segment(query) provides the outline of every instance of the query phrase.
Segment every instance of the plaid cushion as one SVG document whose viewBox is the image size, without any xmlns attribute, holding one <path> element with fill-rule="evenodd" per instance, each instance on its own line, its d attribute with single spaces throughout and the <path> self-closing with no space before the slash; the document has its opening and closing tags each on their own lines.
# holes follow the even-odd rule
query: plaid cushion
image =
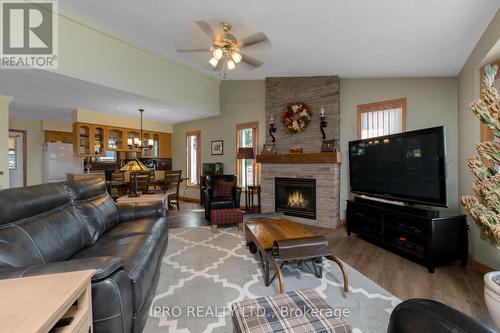
<svg viewBox="0 0 500 333">
<path fill-rule="evenodd" d="M 234 224 L 238 224 L 243 222 L 243 214 L 241 210 L 237 208 L 229 208 L 225 209 L 211 209 L 211 224 L 222 225 Z"/>
<path fill-rule="evenodd" d="M 231 199 L 232 197 L 233 192 L 234 182 L 230 181 L 221 181 L 218 183 L 216 197 L 219 198 L 226 198 Z"/>
<path fill-rule="evenodd" d="M 342 318 L 314 291 L 310 289 L 301 289 L 303 290 L 292 291 L 285 294 L 246 300 L 233 305 L 233 313 L 232 313 L 234 329 L 236 333 L 269 333 L 274 332 L 287 333 L 291 332 L 298 333 L 320 332 L 323 333 L 331 332 L 340 333 L 347 333 L 351 332 L 351 326 Z"/>
</svg>

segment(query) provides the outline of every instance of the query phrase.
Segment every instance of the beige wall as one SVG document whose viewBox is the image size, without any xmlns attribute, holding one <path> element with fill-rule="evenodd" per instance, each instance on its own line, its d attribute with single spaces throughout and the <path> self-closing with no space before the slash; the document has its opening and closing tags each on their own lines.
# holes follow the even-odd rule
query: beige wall
<svg viewBox="0 0 500 333">
<path fill-rule="evenodd" d="M 459 88 L 458 101 L 459 123 L 459 180 L 460 186 L 459 190 L 460 196 L 473 193 L 471 189 L 471 185 L 475 179 L 466 166 L 466 159 L 476 154 L 475 146 L 480 140 L 480 125 L 479 121 L 470 110 L 468 106 L 474 99 L 479 98 L 480 82 L 479 74 L 480 68 L 485 62 L 500 58 L 500 51 L 497 46 L 500 39 L 500 11 L 497 13 L 477 44 L 461 71 L 459 77 L 458 84 Z M 470 242 L 470 251 L 476 260 L 496 269 L 500 269 L 500 251 L 494 246 L 480 239 L 480 232 L 476 224 L 469 219 L 471 225 Z"/>
<path fill-rule="evenodd" d="M 10 118 L 8 122 L 10 129 L 23 130 L 27 130 L 27 162 L 27 184 L 28 186 L 42 183 L 43 177 L 43 169 L 42 171 L 43 161 L 42 146 L 44 142 L 44 134 L 42 130 L 42 122 L 39 120 Z"/>
<path fill-rule="evenodd" d="M 219 80 L 212 77 L 200 71 L 147 49 L 140 45 L 124 40 L 113 34 L 69 12 L 59 9 L 59 68 L 54 72 L 75 78 L 143 96 L 174 104 L 186 108 L 218 115 L 219 110 Z"/>
<path fill-rule="evenodd" d="M 341 125 L 341 149 L 343 160 L 341 168 L 341 217 L 345 217 L 346 200 L 349 194 L 348 173 L 348 142 L 357 139 L 357 105 L 367 103 L 406 97 L 407 101 L 407 130 L 413 130 L 435 126 L 446 125 L 447 131 L 447 189 L 449 206 L 453 209 L 458 209 L 458 125 L 457 102 L 457 78 L 413 78 L 411 79 L 341 79 L 340 99 L 341 111 L 340 121 Z"/>
<path fill-rule="evenodd" d="M 137 117 L 131 117 L 83 109 L 75 109 L 72 114 L 73 122 L 79 122 L 113 126 L 129 128 L 140 128 L 140 116 L 138 111 L 137 113 Z M 157 131 L 167 133 L 172 133 L 173 129 L 173 125 L 169 123 L 159 122 L 155 121 L 143 120 L 143 126 L 144 130 Z"/>
<path fill-rule="evenodd" d="M 202 162 L 220 162 L 224 163 L 224 169 L 225 173 L 235 173 L 236 169 L 236 124 L 254 121 L 259 121 L 259 147 L 264 143 L 265 133 L 265 86 L 264 81 L 223 81 L 221 85 L 220 97 L 221 115 L 213 117 L 174 125 L 173 140 L 173 169 L 183 169 L 183 175 L 186 175 L 185 155 L 186 153 L 186 140 L 185 135 L 187 131 L 201 130 L 201 158 Z M 210 148 L 212 140 L 224 140 L 224 155 L 212 156 Z M 199 189 L 181 189 L 181 195 L 199 199 Z"/>
<path fill-rule="evenodd" d="M 407 126 L 409 130 L 442 125 L 447 125 L 448 189 L 448 199 L 451 208 L 458 209 L 458 133 L 457 96 L 457 78 L 429 78 L 425 79 L 341 79 L 340 100 L 340 125 L 341 149 L 344 160 L 341 169 L 341 218 L 345 218 L 345 201 L 348 196 L 347 142 L 357 138 L 356 108 L 358 104 L 403 97 L 408 97 L 408 117 Z M 268 128 L 265 123 L 265 81 L 224 81 L 221 86 L 221 116 L 183 123 L 174 125 L 173 144 L 173 168 L 182 168 L 185 175 L 185 132 L 201 129 L 202 145 L 202 162 L 223 162 L 226 173 L 235 173 L 235 124 L 260 119 L 259 151 Z M 224 156 L 210 156 L 210 140 L 224 139 Z M 195 198 L 199 195 L 197 190 L 188 189 L 182 191 L 183 195 Z"/>
<path fill-rule="evenodd" d="M 10 129 L 27 130 L 27 185 L 35 185 L 43 182 L 43 153 L 44 131 L 47 130 L 73 132 L 72 123 L 62 121 L 40 120 L 28 119 L 10 118 L 6 123 Z M 78 110 L 78 121 L 125 127 L 138 127 L 138 119 L 134 118 L 86 110 Z M 165 132 L 172 132 L 172 125 L 167 123 L 144 121 L 144 129 Z"/>
<path fill-rule="evenodd" d="M 9 129 L 8 125 L 9 115 L 9 97 L 5 96 L 0 96 L 0 155 L 3 158 L 0 158 L 0 173 L 4 173 L 0 175 L 0 189 L 9 188 L 9 179 L 8 156 L 8 143 Z"/>
</svg>

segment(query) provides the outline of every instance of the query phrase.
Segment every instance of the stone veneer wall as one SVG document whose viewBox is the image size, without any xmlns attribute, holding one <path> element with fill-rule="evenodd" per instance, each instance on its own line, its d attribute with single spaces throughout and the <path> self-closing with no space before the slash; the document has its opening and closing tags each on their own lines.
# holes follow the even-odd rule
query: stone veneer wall
<svg viewBox="0 0 500 333">
<path fill-rule="evenodd" d="M 276 146 L 278 153 L 283 154 L 288 153 L 291 147 L 302 147 L 305 152 L 320 152 L 322 141 L 319 125 L 320 121 L 319 115 L 322 105 L 327 115 L 328 126 L 325 130 L 327 139 L 339 139 L 340 135 L 340 79 L 336 76 L 320 76 L 316 77 L 278 77 L 266 78 L 265 84 L 266 114 L 267 126 L 272 115 L 275 119 L 277 131 L 275 135 L 276 139 Z M 312 112 L 312 118 L 310 123 L 303 133 L 290 135 L 285 132 L 280 117 L 283 107 L 289 102 L 304 102 L 309 106 Z M 267 144 L 272 140 L 267 132 L 266 137 Z"/>
<path fill-rule="evenodd" d="M 291 147 L 303 147 L 304 153 L 319 152 L 321 148 L 321 135 L 319 125 L 320 121 L 319 114 L 322 106 L 327 114 L 328 126 L 325 130 L 327 139 L 339 139 L 340 133 L 340 107 L 339 103 L 340 87 L 340 82 L 337 76 L 318 76 L 316 77 L 282 77 L 266 78 L 266 119 L 268 124 L 272 115 L 275 119 L 277 130 L 276 135 L 276 147 L 279 154 L 287 154 Z M 309 164 L 262 164 L 261 170 L 262 202 L 262 212 L 275 212 L 275 186 L 274 181 L 276 177 L 305 178 L 316 178 L 316 199 L 317 219 L 315 220 L 294 217 L 295 220 L 305 223 L 323 227 L 333 227 L 339 224 L 340 199 L 340 164 L 333 164 L 313 163 Z M 290 102 L 304 102 L 309 106 L 312 112 L 312 120 L 303 133 L 291 135 L 285 133 L 280 116 L 283 106 Z M 266 137 L 266 143 L 271 143 L 271 138 L 267 132 Z"/>
</svg>

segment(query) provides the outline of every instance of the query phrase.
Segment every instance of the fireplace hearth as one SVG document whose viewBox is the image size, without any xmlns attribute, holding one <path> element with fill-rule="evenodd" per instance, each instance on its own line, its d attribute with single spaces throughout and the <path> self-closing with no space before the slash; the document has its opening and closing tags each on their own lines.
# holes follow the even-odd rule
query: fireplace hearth
<svg viewBox="0 0 500 333">
<path fill-rule="evenodd" d="M 316 179 L 300 178 L 293 178 L 275 177 L 275 208 L 277 212 L 282 212 L 286 215 L 294 216 L 311 219 L 316 219 Z"/>
</svg>

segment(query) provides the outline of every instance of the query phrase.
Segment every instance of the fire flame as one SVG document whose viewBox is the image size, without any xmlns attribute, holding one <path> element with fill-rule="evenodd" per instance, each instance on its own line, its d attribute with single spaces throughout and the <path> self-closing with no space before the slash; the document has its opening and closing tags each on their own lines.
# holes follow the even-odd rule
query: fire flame
<svg viewBox="0 0 500 333">
<path fill-rule="evenodd" d="M 292 208 L 305 208 L 307 204 L 303 194 L 300 192 L 296 191 L 291 193 L 288 195 L 288 206 Z"/>
</svg>

